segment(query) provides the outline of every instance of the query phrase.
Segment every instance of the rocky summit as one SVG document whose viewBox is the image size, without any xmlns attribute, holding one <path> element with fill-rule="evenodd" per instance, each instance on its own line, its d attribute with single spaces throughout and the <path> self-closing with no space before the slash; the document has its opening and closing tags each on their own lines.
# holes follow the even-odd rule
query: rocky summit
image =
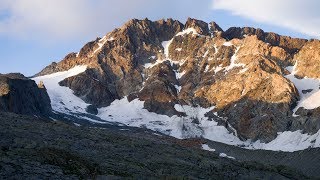
<svg viewBox="0 0 320 180">
<path fill-rule="evenodd" d="M 95 108 L 107 107 L 113 102 L 118 99 L 126 98 L 130 101 L 137 99 L 143 102 L 144 109 L 162 115 L 183 117 L 187 114 L 176 110 L 175 105 L 207 108 L 214 107 L 205 115 L 209 120 L 218 122 L 242 140 L 250 139 L 256 141 L 269 142 L 276 138 L 278 132 L 301 130 L 302 133 L 315 134 L 320 128 L 319 107 L 309 107 L 302 102 L 319 91 L 319 82 L 312 88 L 300 85 L 311 78 L 319 78 L 320 46 L 320 40 L 308 40 L 284 36 L 249 27 L 232 27 L 224 31 L 214 22 L 208 23 L 198 20 L 189 18 L 185 24 L 171 19 L 155 21 L 133 19 L 104 36 L 88 43 L 77 53 L 70 53 L 61 62 L 55 62 L 45 68 L 34 77 L 37 77 L 69 70 L 77 66 L 83 65 L 87 67 L 83 72 L 60 80 L 59 85 L 72 89 L 74 94 L 93 107 L 94 112 L 98 113 Z"/>
</svg>

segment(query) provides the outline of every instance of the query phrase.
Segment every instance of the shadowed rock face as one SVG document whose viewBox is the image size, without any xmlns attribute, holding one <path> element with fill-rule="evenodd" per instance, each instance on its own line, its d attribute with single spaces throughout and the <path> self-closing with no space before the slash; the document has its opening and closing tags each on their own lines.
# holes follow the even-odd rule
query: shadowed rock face
<svg viewBox="0 0 320 180">
<path fill-rule="evenodd" d="M 42 116 L 46 116 L 50 114 L 51 110 L 50 99 L 47 93 L 46 89 L 43 84 L 37 85 L 34 81 L 27 78 L 21 74 L 5 74 L 0 76 L 0 111 L 9 112 L 13 112 L 19 114 L 35 115 Z"/>
<path fill-rule="evenodd" d="M 182 115 L 174 109 L 174 105 L 179 103 L 178 96 L 177 98 L 178 92 L 176 87 L 179 83 L 176 78 L 175 73 L 172 67 L 169 62 L 165 62 L 154 67 L 150 69 L 150 73 L 145 83 L 143 88 L 139 91 L 138 96 L 141 101 L 145 101 L 144 107 L 150 111 L 155 112 L 161 114 L 165 114 L 169 116 L 178 115 Z"/>
<path fill-rule="evenodd" d="M 86 102 L 98 105 L 98 107 L 104 107 L 110 105 L 110 103 L 119 98 L 116 93 L 110 91 L 109 89 L 112 89 L 109 84 L 99 80 L 96 76 L 93 69 L 89 69 L 84 72 L 76 76 L 74 76 L 67 78 L 60 82 L 59 81 L 59 85 L 64 86 L 71 87 L 72 90 L 74 90 L 74 94 L 78 96 L 83 98 Z"/>
<path fill-rule="evenodd" d="M 87 64 L 88 68 L 84 73 L 65 79 L 59 84 L 71 88 L 77 96 L 96 107 L 108 106 L 112 101 L 127 96 L 129 101 L 137 98 L 145 102 L 144 106 L 148 111 L 171 116 L 176 115 L 183 116 L 184 114 L 175 110 L 174 104 L 207 107 L 215 106 L 214 111 L 224 118 L 222 122 L 235 128 L 241 138 L 259 140 L 267 142 L 275 138 L 279 131 L 302 129 L 306 132 L 314 133 L 319 129 L 318 120 L 315 115 L 312 121 L 307 120 L 310 113 L 306 113 L 298 119 L 292 117 L 292 110 L 300 98 L 296 88 L 285 76 L 289 73 L 286 67 L 294 65 L 297 61 L 297 76 L 319 78 L 318 65 L 308 71 L 311 64 L 318 64 L 319 41 L 312 41 L 284 36 L 258 29 L 246 27 L 242 28 L 233 27 L 224 32 L 214 21 L 208 24 L 202 21 L 189 18 L 185 24 L 171 19 L 155 21 L 134 19 L 104 36 L 88 43 L 77 53 L 71 53 L 58 63 L 53 63 L 36 75 L 42 75 L 67 70 L 77 65 Z M 178 33 L 190 28 L 197 32 L 185 33 Z M 163 41 L 167 41 L 168 47 L 164 50 Z"/>
</svg>

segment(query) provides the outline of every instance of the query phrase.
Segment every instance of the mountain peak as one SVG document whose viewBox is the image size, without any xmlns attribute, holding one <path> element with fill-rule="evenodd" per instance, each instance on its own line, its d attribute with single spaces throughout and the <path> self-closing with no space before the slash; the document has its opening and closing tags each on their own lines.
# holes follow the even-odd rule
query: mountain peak
<svg viewBox="0 0 320 180">
<path fill-rule="evenodd" d="M 209 23 L 210 27 L 210 31 L 213 32 L 223 32 L 222 28 L 215 22 L 213 21 Z"/>
<path fill-rule="evenodd" d="M 190 28 L 194 28 L 197 32 L 199 34 L 204 35 L 208 35 L 210 34 L 208 24 L 205 22 L 201 20 L 194 19 L 189 17 L 187 20 L 186 24 L 185 22 L 185 27 L 183 28 L 187 29 Z"/>
<path fill-rule="evenodd" d="M 304 107 L 303 104 L 296 105 L 306 96 L 301 92 L 309 92 L 293 82 L 299 82 L 294 75 L 290 75 L 288 67 L 298 63 L 296 57 L 300 57 L 296 70 L 306 70 L 308 64 L 306 59 L 315 58 L 312 62 L 320 60 L 318 56 L 313 56 L 314 53 L 319 53 L 317 46 L 318 42 L 306 47 L 308 41 L 304 39 L 293 38 L 249 27 L 233 27 L 224 31 L 214 22 L 209 23 L 189 17 L 184 26 L 180 21 L 171 19 L 154 21 L 133 19 L 120 28 L 108 33 L 103 37 L 89 42 L 77 53 L 71 53 L 58 63 L 54 63 L 47 67 L 40 73 L 41 75 L 64 71 L 68 73 L 70 69 L 80 66 L 87 67 L 79 73 L 59 81 L 59 85 L 68 87 L 83 101 L 99 108 L 108 106 L 116 100 L 127 98 L 131 101 L 142 101 L 145 109 L 152 112 L 169 116 L 186 116 L 189 112 L 185 110 L 177 110 L 177 107 L 184 106 L 207 108 L 214 109 L 207 114 L 207 118 L 234 128 L 233 132 L 243 139 L 260 140 L 264 142 L 269 142 L 277 136 L 277 132 L 300 129 L 313 133 L 317 126 L 316 123 L 298 123 L 299 120 L 291 117 L 297 113 L 305 112 L 294 108 Z M 294 72 L 298 75 L 313 77 L 318 73 L 317 68 L 310 71 L 302 72 Z M 308 119 L 310 116 L 303 116 L 302 119 Z M 83 108 L 84 113 L 87 108 Z"/>
</svg>

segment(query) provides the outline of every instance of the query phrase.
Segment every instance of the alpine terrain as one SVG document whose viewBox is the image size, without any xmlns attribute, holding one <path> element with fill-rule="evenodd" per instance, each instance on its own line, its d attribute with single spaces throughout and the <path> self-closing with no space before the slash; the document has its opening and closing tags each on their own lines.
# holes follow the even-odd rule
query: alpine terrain
<svg viewBox="0 0 320 180">
<path fill-rule="evenodd" d="M 189 18 L 185 24 L 173 19 L 154 21 L 133 19 L 111 32 L 84 45 L 79 52 L 72 52 L 59 62 L 54 62 L 29 79 L 20 74 L 0 74 L 0 117 L 1 121 L 0 178 L 13 178 L 96 179 L 121 178 L 146 179 L 151 178 L 230 179 L 315 179 L 320 177 L 320 41 L 315 39 L 305 39 L 293 38 L 249 27 L 231 27 L 225 31 L 214 22 L 207 23 L 200 20 Z"/>
</svg>

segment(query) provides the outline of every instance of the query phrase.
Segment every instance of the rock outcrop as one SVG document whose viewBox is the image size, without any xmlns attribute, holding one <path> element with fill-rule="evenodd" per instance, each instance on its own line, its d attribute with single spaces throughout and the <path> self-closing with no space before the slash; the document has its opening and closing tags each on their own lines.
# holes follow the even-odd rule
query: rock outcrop
<svg viewBox="0 0 320 180">
<path fill-rule="evenodd" d="M 223 33 L 224 37 L 229 40 L 236 38 L 237 38 L 241 39 L 246 37 L 247 36 L 255 35 L 259 38 L 258 39 L 270 44 L 274 46 L 278 46 L 282 48 L 283 48 L 291 53 L 294 53 L 301 49 L 307 41 L 306 39 L 294 38 L 292 38 L 288 36 L 282 36 L 272 32 L 265 32 L 261 29 L 257 29 L 250 27 L 242 27 L 244 28 L 236 27 L 232 27 Z"/>
<path fill-rule="evenodd" d="M 318 40 L 314 40 L 309 42 L 296 54 L 295 59 L 297 59 L 296 76 L 300 77 L 301 78 L 306 77 L 318 79 L 320 78 L 320 41 Z"/>
<path fill-rule="evenodd" d="M 60 85 L 70 87 L 77 96 L 96 107 L 108 106 L 113 101 L 127 96 L 129 101 L 137 98 L 144 102 L 144 107 L 148 110 L 159 114 L 185 116 L 174 108 L 176 104 L 193 106 L 210 107 L 215 106 L 213 112 L 217 112 L 219 117 L 210 112 L 208 116 L 220 119 L 225 126 L 234 128 L 240 138 L 247 139 L 260 140 L 267 142 L 275 138 L 278 132 L 290 130 L 302 129 L 306 132 L 313 133 L 320 128 L 316 123 L 306 124 L 300 123 L 292 116 L 294 107 L 300 99 L 299 94 L 294 84 L 284 76 L 290 74 L 286 68 L 297 63 L 297 76 L 319 78 L 320 74 L 318 65 L 319 53 L 318 41 L 312 41 L 284 36 L 249 27 L 240 28 L 234 27 L 224 31 L 214 22 L 209 23 L 189 18 L 185 24 L 171 19 L 155 21 L 133 19 L 126 23 L 123 27 L 116 29 L 105 36 L 88 43 L 77 53 L 68 54 L 60 63 L 54 63 L 47 67 L 37 75 L 43 75 L 55 72 L 67 70 L 77 65 L 85 65 L 89 66 L 85 72 L 61 81 Z M 311 68 L 310 64 L 317 64 Z"/>
<path fill-rule="evenodd" d="M 0 111 L 17 113 L 18 114 L 34 115 L 41 116 L 46 116 L 50 115 L 51 111 L 50 99 L 47 93 L 45 86 L 41 82 L 38 86 L 34 81 L 27 78 L 21 74 L 2 74 L 0 77 Z"/>
</svg>

